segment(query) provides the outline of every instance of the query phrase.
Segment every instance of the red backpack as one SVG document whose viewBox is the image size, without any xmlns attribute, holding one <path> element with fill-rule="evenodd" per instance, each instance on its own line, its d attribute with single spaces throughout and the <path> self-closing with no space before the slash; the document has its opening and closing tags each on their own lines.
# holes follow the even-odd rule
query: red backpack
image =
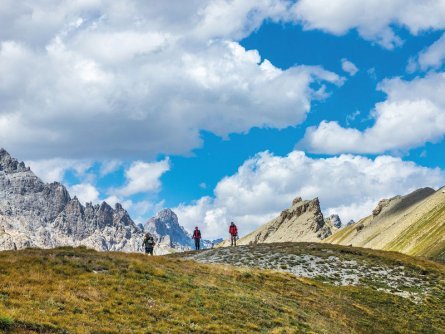
<svg viewBox="0 0 445 334">
<path fill-rule="evenodd" d="M 193 237 L 196 239 L 201 239 L 201 234 L 200 230 L 196 230 L 195 228 Z"/>
<path fill-rule="evenodd" d="M 236 225 L 231 225 L 229 229 L 229 233 L 234 236 L 238 235 L 237 234 L 237 229 Z"/>
</svg>

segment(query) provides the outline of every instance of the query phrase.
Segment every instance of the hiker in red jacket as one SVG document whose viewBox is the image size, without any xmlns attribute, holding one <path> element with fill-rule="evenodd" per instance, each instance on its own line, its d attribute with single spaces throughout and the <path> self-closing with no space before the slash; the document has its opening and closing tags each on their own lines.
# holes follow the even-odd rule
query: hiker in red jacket
<svg viewBox="0 0 445 334">
<path fill-rule="evenodd" d="M 238 234 L 237 228 L 233 221 L 231 223 L 229 228 L 229 232 L 231 236 L 231 246 L 236 246 L 236 241 Z"/>
<path fill-rule="evenodd" d="M 200 250 L 200 245 L 201 233 L 197 226 L 196 226 L 192 237 L 195 241 L 195 250 Z"/>
</svg>

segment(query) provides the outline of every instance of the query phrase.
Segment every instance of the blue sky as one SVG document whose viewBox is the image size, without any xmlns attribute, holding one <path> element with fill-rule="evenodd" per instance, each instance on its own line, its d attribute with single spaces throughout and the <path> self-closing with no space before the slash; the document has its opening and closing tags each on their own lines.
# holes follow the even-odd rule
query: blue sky
<svg viewBox="0 0 445 334">
<path fill-rule="evenodd" d="M 445 73 L 445 18 L 443 1 L 365 1 L 358 3 L 334 0 L 327 6 L 324 0 L 196 1 L 162 4 L 152 1 L 118 1 L 106 4 L 97 1 L 61 2 L 57 5 L 42 1 L 25 1 L 19 6 L 7 0 L 0 11 L 0 145 L 16 157 L 29 163 L 35 172 L 47 182 L 61 181 L 83 201 L 123 203 L 135 221 L 142 223 L 162 208 L 172 207 L 187 230 L 198 224 L 209 238 L 223 237 L 230 220 L 236 221 L 242 234 L 248 233 L 287 207 L 296 195 L 308 199 L 319 196 L 324 214 L 338 213 L 344 222 L 367 215 L 379 199 L 405 193 L 424 186 L 440 187 L 445 184 L 444 136 L 445 132 Z"/>
</svg>

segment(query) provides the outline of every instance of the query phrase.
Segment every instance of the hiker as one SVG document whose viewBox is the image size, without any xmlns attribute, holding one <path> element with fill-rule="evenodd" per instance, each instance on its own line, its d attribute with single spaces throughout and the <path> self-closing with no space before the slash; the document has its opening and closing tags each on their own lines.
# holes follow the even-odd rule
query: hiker
<svg viewBox="0 0 445 334">
<path fill-rule="evenodd" d="M 236 246 L 236 242 L 238 235 L 238 233 L 236 225 L 235 226 L 234 222 L 231 222 L 229 229 L 229 231 L 231 238 L 231 246 Z"/>
<path fill-rule="evenodd" d="M 145 253 L 153 256 L 153 249 L 154 251 L 155 242 L 153 237 L 150 233 L 146 233 L 143 243 L 143 246 L 145 246 Z"/>
<path fill-rule="evenodd" d="M 195 241 L 195 250 L 200 250 L 200 245 L 201 233 L 197 226 L 195 229 L 193 233 L 192 239 L 196 240 Z"/>
</svg>

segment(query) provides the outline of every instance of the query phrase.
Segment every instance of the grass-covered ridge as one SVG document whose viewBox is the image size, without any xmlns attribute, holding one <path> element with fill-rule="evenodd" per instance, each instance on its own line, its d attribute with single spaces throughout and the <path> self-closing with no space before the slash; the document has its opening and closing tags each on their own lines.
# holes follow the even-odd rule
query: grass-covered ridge
<svg viewBox="0 0 445 334">
<path fill-rule="evenodd" d="M 101 253 L 82 249 L 28 250 L 0 253 L 0 331 L 15 333 L 259 333 L 438 333 L 445 330 L 445 274 L 443 265 L 392 253 L 366 251 L 338 246 L 329 246 L 335 254 L 350 257 L 367 255 L 373 263 L 392 263 L 404 266 L 438 283 L 417 303 L 399 296 L 379 291 L 372 286 L 337 286 L 314 279 L 299 278 L 291 274 L 254 269 L 218 265 L 202 264 L 176 257 L 147 257 L 141 254 Z M 317 253 L 321 250 L 313 247 Z"/>
<path fill-rule="evenodd" d="M 443 188 L 425 197 L 425 190 L 421 189 L 402 197 L 398 196 L 393 199 L 384 207 L 380 213 L 366 217 L 356 223 L 341 229 L 322 242 L 329 243 L 355 246 L 401 252 L 409 255 L 426 257 L 445 262 L 445 194 Z"/>
</svg>

